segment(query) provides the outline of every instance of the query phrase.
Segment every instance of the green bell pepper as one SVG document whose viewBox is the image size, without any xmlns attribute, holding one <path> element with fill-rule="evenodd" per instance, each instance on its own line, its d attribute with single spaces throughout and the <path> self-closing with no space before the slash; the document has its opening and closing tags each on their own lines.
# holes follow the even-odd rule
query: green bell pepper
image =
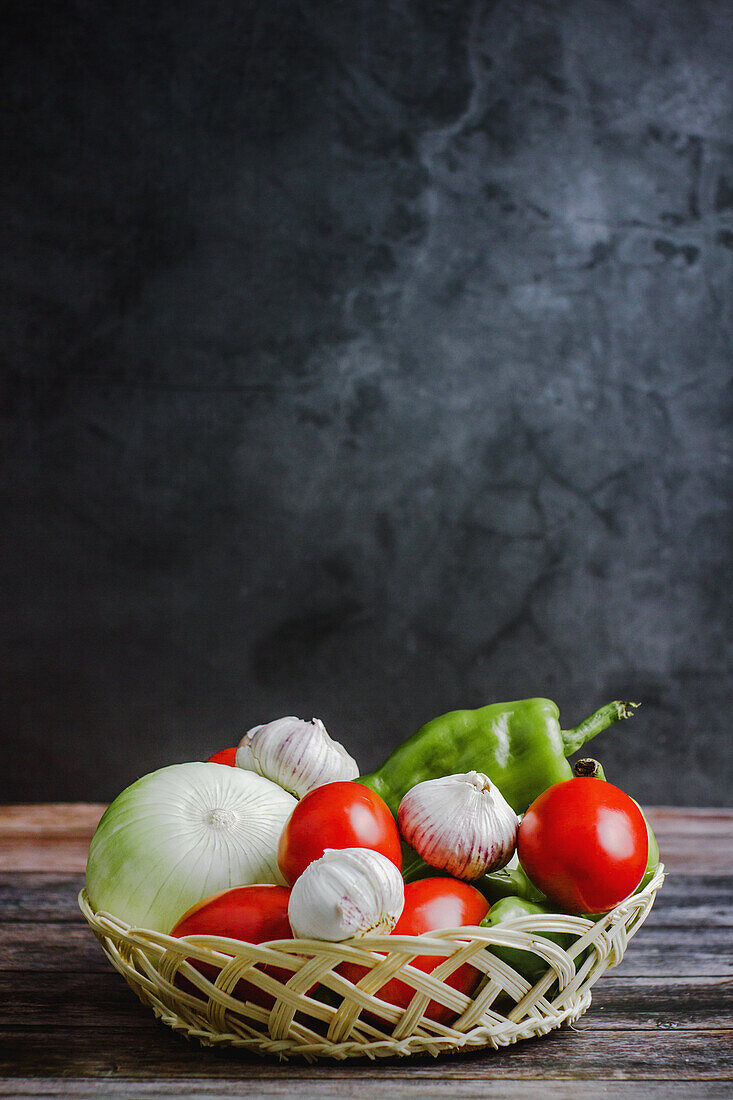
<svg viewBox="0 0 733 1100">
<path fill-rule="evenodd" d="M 548 899 L 531 881 L 520 864 L 514 868 L 507 867 L 498 871 L 487 873 L 476 879 L 471 881 L 471 885 L 482 893 L 486 899 L 492 905 L 507 897 L 516 897 L 535 903 L 547 903 Z M 447 876 L 448 873 L 437 869 L 428 864 L 411 848 L 403 843 L 403 858 L 402 871 L 404 882 L 409 883 L 427 877 Z"/>
<path fill-rule="evenodd" d="M 514 868 L 505 868 L 498 871 L 485 874 L 478 879 L 472 882 L 473 886 L 480 891 L 492 906 L 508 897 L 521 899 L 536 904 L 549 904 L 545 895 L 533 884 L 520 864 Z"/>
<path fill-rule="evenodd" d="M 535 798 L 549 786 L 572 777 L 572 768 L 565 757 L 577 751 L 590 739 L 613 723 L 631 716 L 636 704 L 617 701 L 606 704 L 575 728 L 564 731 L 560 728 L 558 707 L 549 699 L 535 698 L 513 702 L 492 704 L 475 710 L 452 711 L 427 723 L 392 753 L 380 768 L 357 780 L 381 796 L 395 816 L 402 798 L 410 788 L 423 781 L 473 770 L 483 772 L 496 784 L 504 797 L 517 813 L 524 812 Z"/>
<path fill-rule="evenodd" d="M 545 915 L 554 911 L 549 904 L 535 903 L 524 898 L 515 896 L 505 896 L 494 905 L 481 923 L 481 927 L 494 927 L 511 919 L 537 915 Z M 496 945 L 491 947 L 491 952 L 534 985 L 548 968 L 548 962 L 531 950 Z M 536 933 L 566 949 L 571 945 L 573 937 L 567 933 L 551 932 Z"/>
<path fill-rule="evenodd" d="M 632 799 L 642 814 L 646 826 L 648 845 L 648 856 L 646 870 L 639 885 L 634 892 L 637 893 L 643 889 L 654 876 L 660 861 L 660 854 L 657 840 L 641 807 L 637 801 Z M 597 760 L 590 758 L 583 758 L 575 763 L 573 770 L 575 776 L 596 778 L 606 781 L 606 776 L 602 766 Z"/>
</svg>

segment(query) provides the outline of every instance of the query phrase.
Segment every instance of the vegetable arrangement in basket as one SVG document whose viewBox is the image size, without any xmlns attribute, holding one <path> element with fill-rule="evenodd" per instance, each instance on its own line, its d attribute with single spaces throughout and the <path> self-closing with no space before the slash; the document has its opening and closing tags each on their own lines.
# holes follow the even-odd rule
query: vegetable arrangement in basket
<svg viewBox="0 0 733 1100">
<path fill-rule="evenodd" d="M 379 770 L 360 777 L 357 763 L 319 722 L 286 717 L 250 729 L 236 748 L 221 750 L 204 763 L 175 764 L 143 777 L 121 793 L 104 814 L 90 846 L 85 895 L 92 912 L 110 914 L 120 922 L 176 938 L 210 936 L 251 944 L 323 941 L 356 945 L 367 936 L 416 937 L 448 929 L 489 929 L 495 936 L 493 959 L 509 983 L 541 984 L 553 950 L 575 951 L 568 975 L 579 972 L 590 951 L 571 948 L 577 935 L 550 930 L 560 914 L 597 919 L 646 886 L 657 872 L 659 854 L 654 836 L 638 804 L 606 779 L 597 761 L 581 760 L 573 771 L 566 758 L 609 725 L 632 714 L 635 704 L 610 702 L 572 730 L 561 731 L 557 706 L 547 699 L 532 699 L 447 714 L 428 723 L 391 754 Z M 371 992 L 384 1015 L 412 1005 L 416 986 L 388 973 L 377 987 L 373 960 L 367 968 L 346 952 L 333 973 Z M 443 974 L 446 956 L 411 953 L 409 973 L 441 974 L 443 985 L 465 997 L 497 996 L 485 971 L 467 963 Z M 276 1003 L 265 975 L 287 983 L 290 971 L 263 962 L 235 981 L 229 992 L 263 1011 Z M 218 969 L 206 961 L 192 959 L 186 978 L 176 977 L 177 987 L 197 997 L 217 979 Z M 446 1026 L 460 1014 L 430 993 L 420 1001 L 422 1026 Z M 532 941 L 510 930 L 537 925 Z M 365 1007 L 363 1027 L 380 1021 Z M 333 997 L 314 980 L 313 996 Z"/>
</svg>

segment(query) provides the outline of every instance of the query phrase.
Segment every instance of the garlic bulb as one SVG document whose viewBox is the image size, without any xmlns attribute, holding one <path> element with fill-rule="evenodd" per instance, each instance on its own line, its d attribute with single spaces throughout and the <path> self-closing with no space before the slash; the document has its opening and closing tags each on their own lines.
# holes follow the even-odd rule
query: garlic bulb
<svg viewBox="0 0 733 1100">
<path fill-rule="evenodd" d="M 487 872 L 498 870 L 509 862 L 515 849 L 519 819 L 497 788 L 484 773 L 472 771 L 418 783 L 403 797 L 398 810 L 398 823 L 403 837 L 427 863 L 456 877 L 470 881 Z"/>
<path fill-rule="evenodd" d="M 236 766 L 255 772 L 275 782 L 299 798 L 316 788 L 330 782 L 355 779 L 359 774 L 358 765 L 340 744 L 329 736 L 322 722 L 315 718 L 309 722 L 290 716 L 251 728 L 241 741 L 236 753 Z"/>
<path fill-rule="evenodd" d="M 288 908 L 288 915 L 294 935 L 300 937 L 337 941 L 368 934 L 391 933 L 404 907 L 404 884 L 400 871 L 387 857 L 374 850 L 362 848 L 337 849 L 327 849 L 321 858 L 310 863 L 292 887 Z"/>
</svg>

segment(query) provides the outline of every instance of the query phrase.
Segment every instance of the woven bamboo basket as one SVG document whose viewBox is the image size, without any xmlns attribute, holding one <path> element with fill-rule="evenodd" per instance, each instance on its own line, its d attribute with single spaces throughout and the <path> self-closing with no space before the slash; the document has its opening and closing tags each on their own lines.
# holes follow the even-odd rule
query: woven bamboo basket
<svg viewBox="0 0 733 1100">
<path fill-rule="evenodd" d="M 80 907 L 109 959 L 139 997 L 171 1029 L 206 1045 L 225 1044 L 284 1059 L 299 1056 L 311 1061 L 318 1059 L 377 1058 L 505 1046 L 577 1020 L 590 1007 L 592 987 L 605 971 L 622 961 L 628 941 L 645 919 L 665 876 L 662 864 L 645 888 L 596 921 L 559 913 L 515 919 L 490 928 L 465 927 L 416 936 L 373 936 L 340 944 L 299 938 L 256 945 L 221 937 L 193 936 L 182 939 L 130 926 L 110 914 L 93 910 L 84 889 L 79 896 Z M 531 950 L 548 964 L 545 972 L 533 985 L 491 951 L 494 945 Z M 450 974 L 467 963 L 483 975 L 470 998 L 446 983 Z M 378 992 L 391 978 L 398 978 L 415 991 L 405 1009 L 379 999 Z M 271 1008 L 237 997 L 237 985 L 244 980 L 270 995 Z M 438 1023 L 425 1015 L 430 1001 L 450 1009 L 451 1023 Z M 415 956 L 435 955 L 443 959 L 430 974 L 410 965 Z M 573 943 L 565 949 L 543 936 L 543 931 L 568 933 Z M 357 963 L 363 976 L 354 983 L 338 971 L 344 963 Z M 203 973 L 194 963 L 206 964 Z"/>
</svg>

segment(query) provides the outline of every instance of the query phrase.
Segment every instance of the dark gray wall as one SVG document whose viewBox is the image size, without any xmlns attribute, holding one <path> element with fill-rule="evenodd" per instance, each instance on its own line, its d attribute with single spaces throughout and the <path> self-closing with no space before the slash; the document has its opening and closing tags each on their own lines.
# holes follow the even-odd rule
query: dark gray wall
<svg viewBox="0 0 733 1100">
<path fill-rule="evenodd" d="M 611 776 L 647 801 L 731 803 L 730 694 L 726 660 L 729 526 L 725 459 L 733 209 L 729 4 L 720 2 L 385 2 L 23 3 L 4 26 L 3 285 L 3 579 L 6 601 L 1 799 L 107 799 L 141 772 L 233 743 L 249 725 L 284 713 L 319 714 L 367 768 L 425 719 L 451 708 L 542 693 L 558 700 L 568 725 L 613 696 L 643 700 L 638 717 L 594 744 Z"/>
</svg>

